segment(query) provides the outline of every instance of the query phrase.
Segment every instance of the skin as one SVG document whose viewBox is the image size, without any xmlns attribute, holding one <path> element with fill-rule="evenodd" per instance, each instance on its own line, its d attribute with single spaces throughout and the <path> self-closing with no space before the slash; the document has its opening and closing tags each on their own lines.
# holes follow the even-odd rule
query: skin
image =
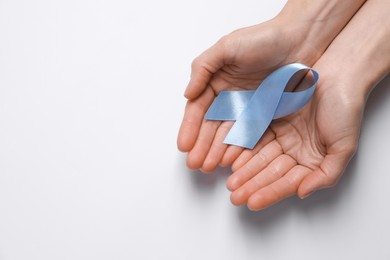
<svg viewBox="0 0 390 260">
<path fill-rule="evenodd" d="M 203 120 L 206 111 L 218 93 L 224 90 L 255 89 L 267 75 L 282 65 L 295 62 L 300 62 L 310 66 L 316 62 L 334 38 L 338 34 L 364 2 L 360 0 L 330 1 L 314 1 L 290 0 L 276 18 L 261 24 L 238 30 L 224 37 L 213 46 L 195 59 L 192 65 L 191 79 L 186 90 L 185 95 L 189 100 L 186 106 L 183 120 L 178 137 L 178 149 L 184 152 L 188 152 L 187 161 L 187 166 L 192 169 L 199 169 L 205 172 L 212 172 L 218 165 L 226 166 L 232 163 L 243 150 L 240 148 L 221 144 L 233 122 L 212 122 Z"/>
<path fill-rule="evenodd" d="M 322 41 L 316 41 L 315 33 L 323 25 L 328 24 L 326 15 L 317 22 L 307 18 L 312 27 L 305 27 L 305 18 L 296 23 L 285 23 L 292 17 L 294 8 L 285 8 L 277 18 L 266 23 L 236 31 L 224 38 L 196 59 L 193 64 L 192 77 L 185 95 L 189 99 L 178 138 L 178 149 L 188 152 L 187 165 L 193 169 L 201 168 L 205 172 L 211 171 L 219 164 L 224 166 L 233 162 L 233 173 L 227 181 L 227 186 L 232 192 L 231 201 L 236 205 L 247 204 L 251 210 L 259 210 L 296 193 L 302 198 L 307 196 L 316 190 L 334 185 L 340 177 L 357 147 L 360 126 L 366 98 L 373 87 L 390 69 L 390 60 L 387 54 L 390 50 L 388 44 L 390 23 L 386 10 L 390 9 L 390 4 L 385 1 L 370 1 L 366 3 L 350 22 L 351 12 L 345 13 L 339 8 L 336 16 L 329 16 L 329 21 L 335 26 L 330 34 L 323 30 Z M 263 78 L 276 68 L 290 62 L 301 62 L 313 66 L 320 74 L 320 81 L 313 98 L 302 110 L 290 116 L 273 122 L 268 131 L 253 150 L 244 150 L 238 147 L 223 145 L 222 141 L 231 127 L 232 122 L 212 122 L 203 120 L 204 115 L 216 95 L 223 90 L 256 88 Z M 348 24 L 323 54 L 335 35 L 334 30 L 338 32 Z M 334 21 L 339 17 L 344 17 L 343 23 Z M 268 51 L 258 53 L 259 48 Z M 293 29 L 288 24 L 295 24 Z M 304 43 L 298 39 L 305 39 Z"/>
<path fill-rule="evenodd" d="M 390 8 L 390 2 L 378 1 L 368 1 L 333 42 L 314 67 L 322 76 L 314 96 L 308 105 L 293 115 L 273 122 L 270 127 L 267 140 L 261 141 L 253 151 L 248 150 L 241 153 L 233 165 L 233 173 L 227 181 L 227 187 L 232 191 L 231 200 L 233 204 L 238 205 L 246 204 L 252 210 L 260 210 L 296 193 L 303 199 L 317 190 L 335 185 L 339 179 L 357 147 L 362 116 L 367 98 L 371 90 L 384 76 L 390 72 L 390 46 L 387 41 L 390 37 L 390 19 L 388 15 Z"/>
</svg>

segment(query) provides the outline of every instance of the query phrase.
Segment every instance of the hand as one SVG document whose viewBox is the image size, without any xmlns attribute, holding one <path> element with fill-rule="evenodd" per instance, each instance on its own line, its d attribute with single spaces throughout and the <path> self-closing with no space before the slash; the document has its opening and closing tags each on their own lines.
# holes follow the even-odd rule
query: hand
<svg viewBox="0 0 390 260">
<path fill-rule="evenodd" d="M 233 122 L 214 122 L 202 120 L 205 114 L 216 95 L 223 90 L 255 89 L 269 73 L 283 65 L 290 63 L 299 62 L 310 66 L 315 63 L 336 36 L 365 1 L 363 0 L 327 1 L 298 1 L 290 0 L 280 14 L 275 18 L 267 22 L 254 26 L 238 30 L 224 37 L 213 46 L 195 59 L 192 65 L 191 79 L 184 95 L 189 99 L 186 106 L 185 113 L 178 137 L 178 149 L 184 152 L 188 152 L 187 161 L 188 167 L 192 169 L 200 169 L 205 172 L 213 171 L 217 165 L 226 166 L 232 163 L 242 151 L 242 148 L 224 145 L 222 141 L 231 127 Z M 306 8 L 310 3 L 310 9 Z"/>
<path fill-rule="evenodd" d="M 336 183 L 356 150 L 365 100 L 341 91 L 346 87 L 333 84 L 333 79 L 321 78 L 316 92 L 311 101 L 303 109 L 292 115 L 272 122 L 268 131 L 254 149 L 242 152 L 233 165 L 233 173 L 227 181 L 227 187 L 232 191 L 231 198 L 232 203 L 236 205 L 247 204 L 251 210 L 260 210 L 278 201 L 297 193 L 302 199 L 318 189 L 332 186 Z"/>
<path fill-rule="evenodd" d="M 227 181 L 227 187 L 232 191 L 231 200 L 236 205 L 247 204 L 250 209 L 259 210 L 296 193 L 302 198 L 306 197 L 316 190 L 334 185 L 340 177 L 349 160 L 352 156 L 357 146 L 365 102 L 370 92 L 376 84 L 380 80 L 390 71 L 390 58 L 388 54 L 390 50 L 388 42 L 390 35 L 390 18 L 388 14 L 390 3 L 386 1 L 375 0 L 365 3 L 364 5 L 332 43 L 313 68 L 320 73 L 320 81 L 312 99 L 303 109 L 288 117 L 272 122 L 269 130 L 263 137 L 253 151 L 244 150 L 233 164 L 233 173 Z"/>
<path fill-rule="evenodd" d="M 223 90 L 255 89 L 268 74 L 282 65 L 296 61 L 296 58 L 290 55 L 299 45 L 286 27 L 276 20 L 271 21 L 255 26 L 238 30 L 223 38 L 197 58 L 192 65 L 192 77 L 185 95 L 190 99 L 187 104 L 184 117 L 178 138 L 178 146 L 181 151 L 188 152 L 187 163 L 188 167 L 192 169 L 200 168 L 205 172 L 213 171 L 218 164 L 228 165 L 241 153 L 242 148 L 232 146 L 228 148 L 228 146 L 222 143 L 233 122 L 204 121 L 203 117 L 216 95 Z M 308 58 L 302 58 L 300 61 L 309 65 L 314 62 L 307 54 Z"/>
</svg>

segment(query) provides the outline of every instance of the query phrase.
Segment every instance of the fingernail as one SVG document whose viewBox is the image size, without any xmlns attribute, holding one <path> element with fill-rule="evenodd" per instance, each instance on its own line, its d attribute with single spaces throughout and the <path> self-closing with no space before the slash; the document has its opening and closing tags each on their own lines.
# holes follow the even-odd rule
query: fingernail
<svg viewBox="0 0 390 260">
<path fill-rule="evenodd" d="M 299 198 L 304 199 L 312 195 L 315 191 L 311 191 L 313 192 L 310 192 L 307 194 Z"/>
</svg>

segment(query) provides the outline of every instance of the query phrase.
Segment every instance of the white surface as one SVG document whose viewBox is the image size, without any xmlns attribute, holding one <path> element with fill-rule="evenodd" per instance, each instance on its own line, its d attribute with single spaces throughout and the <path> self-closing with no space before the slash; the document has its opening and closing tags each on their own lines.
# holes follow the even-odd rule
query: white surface
<svg viewBox="0 0 390 260">
<path fill-rule="evenodd" d="M 207 176 L 186 170 L 183 155 L 176 150 L 176 136 L 185 103 L 182 94 L 188 79 L 192 59 L 223 35 L 237 28 L 267 20 L 275 15 L 283 5 L 285 1 L 205 1 L 126 1 L 112 0 L 32 1 L 0 0 L 0 260 L 39 259 L 333 259 L 390 259 L 389 154 L 390 136 L 390 78 L 381 83 L 370 98 L 358 153 L 337 187 L 317 194 L 303 201 L 292 198 L 259 213 L 231 206 L 225 184 L 228 169 L 221 169 L 213 175 Z"/>
</svg>

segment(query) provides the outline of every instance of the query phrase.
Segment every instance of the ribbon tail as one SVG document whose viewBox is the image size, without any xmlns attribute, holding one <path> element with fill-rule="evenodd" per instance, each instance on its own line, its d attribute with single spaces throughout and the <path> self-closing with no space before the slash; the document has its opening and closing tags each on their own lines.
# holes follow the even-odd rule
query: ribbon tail
<svg viewBox="0 0 390 260">
<path fill-rule="evenodd" d="M 251 149 L 255 146 L 268 127 L 272 120 L 283 92 L 284 88 L 278 91 L 274 91 L 272 81 L 264 81 L 262 85 L 255 92 L 250 101 L 233 126 L 230 130 L 224 141 L 225 144 L 235 145 Z"/>
<path fill-rule="evenodd" d="M 224 121 L 229 120 L 237 120 L 240 115 L 248 104 L 250 100 L 255 92 L 254 90 L 250 90 L 246 91 L 223 91 L 217 96 L 205 115 L 205 120 L 220 120 Z"/>
</svg>

